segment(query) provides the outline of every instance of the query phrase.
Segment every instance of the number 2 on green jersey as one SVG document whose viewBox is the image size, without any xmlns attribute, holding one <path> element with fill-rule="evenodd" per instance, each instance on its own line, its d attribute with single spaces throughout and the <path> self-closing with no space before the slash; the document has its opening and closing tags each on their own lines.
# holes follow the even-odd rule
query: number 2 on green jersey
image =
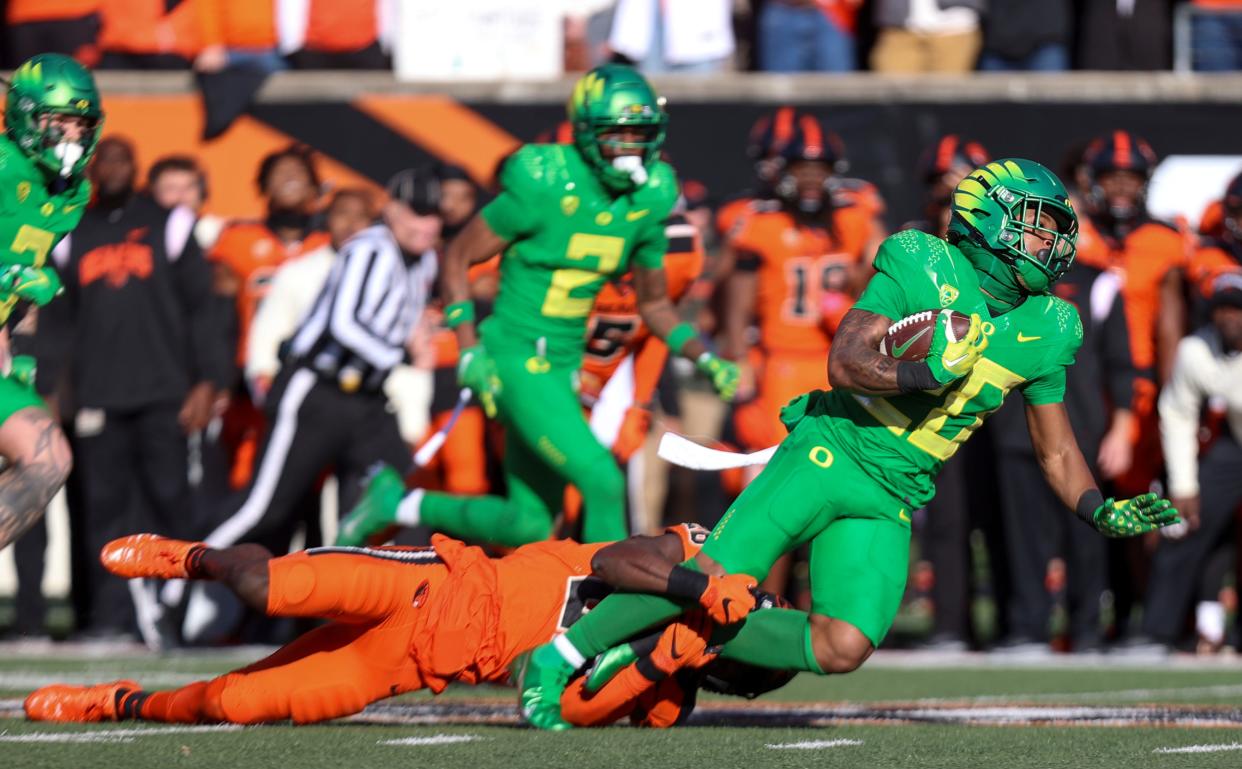
<svg viewBox="0 0 1242 769">
<path fill-rule="evenodd" d="M 571 261 L 581 261 L 589 257 L 596 257 L 599 261 L 598 269 L 588 270 L 576 268 L 564 268 L 554 271 L 542 307 L 542 314 L 548 317 L 567 318 L 580 318 L 589 315 L 594 302 L 594 297 L 577 297 L 570 295 L 574 290 L 590 283 L 603 274 L 610 274 L 616 270 L 624 253 L 625 239 L 620 237 L 582 233 L 576 233 L 570 238 L 565 256 Z"/>
</svg>

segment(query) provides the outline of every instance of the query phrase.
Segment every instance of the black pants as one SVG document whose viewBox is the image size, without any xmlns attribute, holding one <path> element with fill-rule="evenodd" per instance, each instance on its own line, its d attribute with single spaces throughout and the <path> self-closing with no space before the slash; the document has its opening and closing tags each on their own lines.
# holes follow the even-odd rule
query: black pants
<svg viewBox="0 0 1242 769">
<path fill-rule="evenodd" d="M 1143 633 L 1159 641 L 1172 644 L 1179 639 L 1199 589 L 1199 577 L 1212 552 L 1230 535 L 1236 512 L 1242 502 L 1242 449 L 1235 437 L 1226 434 L 1217 439 L 1199 461 L 1200 503 L 1200 528 L 1181 540 L 1163 540 L 1153 556 L 1148 594 L 1143 619 Z"/>
<path fill-rule="evenodd" d="M 1054 555 L 1062 554 L 1066 563 L 1071 638 L 1076 648 L 1100 643 L 1100 598 L 1107 586 L 1107 542 L 1097 531 L 1073 519 L 1050 488 L 1033 453 L 1008 451 L 999 454 L 998 465 L 1011 591 L 1008 612 L 1010 634 L 1016 638 L 1038 641 L 1047 640 L 1052 599 L 1045 585 L 1047 564 Z"/>
<path fill-rule="evenodd" d="M 82 584 L 73 585 L 82 598 L 84 629 L 125 631 L 133 625 L 133 609 L 126 582 L 107 573 L 99 563 L 98 552 L 111 539 L 144 530 L 175 537 L 188 536 L 193 516 L 187 466 L 187 439 L 177 419 L 180 404 L 162 404 L 131 412 L 79 410 L 75 426 L 75 469 L 79 473 L 81 500 L 79 515 L 81 536 L 85 542 Z"/>
<path fill-rule="evenodd" d="M 397 422 L 382 391 L 346 393 L 308 369 L 284 367 L 265 404 L 267 423 L 251 484 L 236 511 L 208 536 L 207 541 L 212 547 L 224 547 L 243 542 L 256 542 L 283 552 L 287 547 L 289 526 L 300 501 L 324 471 L 334 467 L 341 489 L 342 513 L 356 501 L 361 489 L 360 481 L 374 463 L 385 462 L 403 473 L 410 469 L 412 458 L 398 431 Z"/>
<path fill-rule="evenodd" d="M 14 629 L 20 635 L 42 635 L 45 631 L 46 600 L 42 592 L 42 582 L 45 570 L 45 556 L 48 540 L 46 516 L 44 516 L 24 535 L 14 543 L 14 556 L 17 580 Z"/>
<path fill-rule="evenodd" d="M 73 56 L 82 49 L 95 43 L 99 28 L 99 19 L 94 13 L 81 18 L 30 22 L 10 26 L 7 33 L 8 47 L 7 66 L 14 68 L 35 55 L 42 53 L 57 53 Z"/>
<path fill-rule="evenodd" d="M 293 68 L 298 69 L 365 69 L 384 70 L 392 68 L 391 57 L 385 54 L 377 42 L 367 47 L 353 52 L 329 52 L 306 49 L 298 50 L 287 57 Z"/>
</svg>

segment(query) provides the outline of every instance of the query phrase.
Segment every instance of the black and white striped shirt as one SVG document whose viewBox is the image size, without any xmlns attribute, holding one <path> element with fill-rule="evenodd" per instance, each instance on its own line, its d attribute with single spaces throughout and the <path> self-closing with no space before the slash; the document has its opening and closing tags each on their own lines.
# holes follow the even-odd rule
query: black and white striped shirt
<svg viewBox="0 0 1242 769">
<path fill-rule="evenodd" d="M 389 371 L 405 358 L 405 344 L 423 310 L 437 273 L 437 260 L 434 251 L 427 251 L 416 261 L 408 265 L 391 233 L 384 225 L 375 225 L 356 234 L 345 242 L 324 286 L 314 304 L 294 335 L 290 349 L 293 356 L 324 375 L 336 378 L 345 386 L 350 379 L 361 382 L 371 389 L 377 389 Z"/>
</svg>

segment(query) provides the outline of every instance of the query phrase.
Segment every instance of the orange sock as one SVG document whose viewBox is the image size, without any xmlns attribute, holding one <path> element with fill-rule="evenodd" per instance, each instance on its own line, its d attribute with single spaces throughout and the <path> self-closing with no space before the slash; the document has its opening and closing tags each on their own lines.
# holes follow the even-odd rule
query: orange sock
<svg viewBox="0 0 1242 769">
<path fill-rule="evenodd" d="M 208 682 L 201 681 L 192 683 L 179 689 L 155 692 L 134 692 L 126 695 L 122 700 L 120 709 L 123 715 L 128 709 L 135 717 L 145 720 L 169 723 L 196 723 L 207 720 L 202 709 Z"/>
</svg>

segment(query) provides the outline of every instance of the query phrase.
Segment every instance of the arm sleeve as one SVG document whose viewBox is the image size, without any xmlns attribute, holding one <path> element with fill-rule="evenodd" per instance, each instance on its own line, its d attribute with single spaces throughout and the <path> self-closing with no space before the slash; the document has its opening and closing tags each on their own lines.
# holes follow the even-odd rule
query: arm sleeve
<svg viewBox="0 0 1242 769">
<path fill-rule="evenodd" d="M 663 267 L 665 253 L 668 249 L 669 242 L 666 233 L 666 222 L 660 221 L 642 229 L 643 234 L 635 247 L 632 263 L 643 268 L 656 269 Z"/>
<path fill-rule="evenodd" d="M 894 320 L 902 318 L 909 314 L 906 310 L 906 299 L 905 294 L 900 284 L 895 278 L 884 272 L 876 272 L 853 307 Z"/>
<path fill-rule="evenodd" d="M 912 261 L 927 250 L 927 237 L 913 231 L 903 231 L 889 237 L 881 244 L 874 261 L 875 273 L 854 305 L 856 308 L 895 320 L 900 319 L 923 308 L 911 308 L 902 281 L 910 282 L 912 275 L 922 275 L 922 268 L 913 266 Z"/>
<path fill-rule="evenodd" d="M 230 385 L 229 350 L 218 330 L 211 293 L 212 279 L 211 270 L 196 240 L 192 235 L 195 219 L 191 211 L 183 206 L 170 211 L 165 221 L 165 244 L 189 331 L 191 349 L 192 381 L 196 383 L 207 381 L 222 389 Z"/>
<path fill-rule="evenodd" d="M 1072 323 L 1068 330 L 1060 335 L 1064 341 L 1060 346 L 1049 351 L 1048 356 L 1048 369 L 1029 381 L 1019 386 L 1027 403 L 1033 406 L 1061 403 L 1064 399 L 1067 378 L 1066 374 L 1067 368 L 1073 364 L 1077 353 L 1083 342 L 1083 328 L 1080 316 L 1072 305 L 1059 299 L 1053 299 L 1054 305 L 1060 312 L 1069 312 Z"/>
<path fill-rule="evenodd" d="M 1199 493 L 1197 458 L 1198 454 L 1197 432 L 1199 421 L 1199 413 L 1204 394 L 1196 369 L 1203 364 L 1207 352 L 1201 338 L 1192 336 L 1182 340 L 1178 347 L 1170 380 L 1159 396 L 1158 405 L 1161 440 L 1169 481 L 1169 491 L 1172 496 L 1192 496 Z"/>
<path fill-rule="evenodd" d="M 1033 406 L 1060 403 L 1064 400 L 1066 384 L 1066 367 L 1058 367 L 1020 386 L 1023 395 L 1027 403 Z"/>
<path fill-rule="evenodd" d="M 382 333 L 377 333 L 360 318 L 364 308 L 379 300 L 377 295 L 392 282 L 391 275 L 401 261 L 394 243 L 362 239 L 345 246 L 344 263 L 334 299 L 330 319 L 331 333 L 352 352 L 377 369 L 387 370 L 404 360 L 404 347 L 391 345 Z"/>
<path fill-rule="evenodd" d="M 542 198 L 537 182 L 528 168 L 531 148 L 521 148 L 503 163 L 499 179 L 500 193 L 479 212 L 495 234 L 505 240 L 511 242 L 531 234 L 535 229 L 538 218 L 530 212 L 541 210 Z"/>
</svg>

